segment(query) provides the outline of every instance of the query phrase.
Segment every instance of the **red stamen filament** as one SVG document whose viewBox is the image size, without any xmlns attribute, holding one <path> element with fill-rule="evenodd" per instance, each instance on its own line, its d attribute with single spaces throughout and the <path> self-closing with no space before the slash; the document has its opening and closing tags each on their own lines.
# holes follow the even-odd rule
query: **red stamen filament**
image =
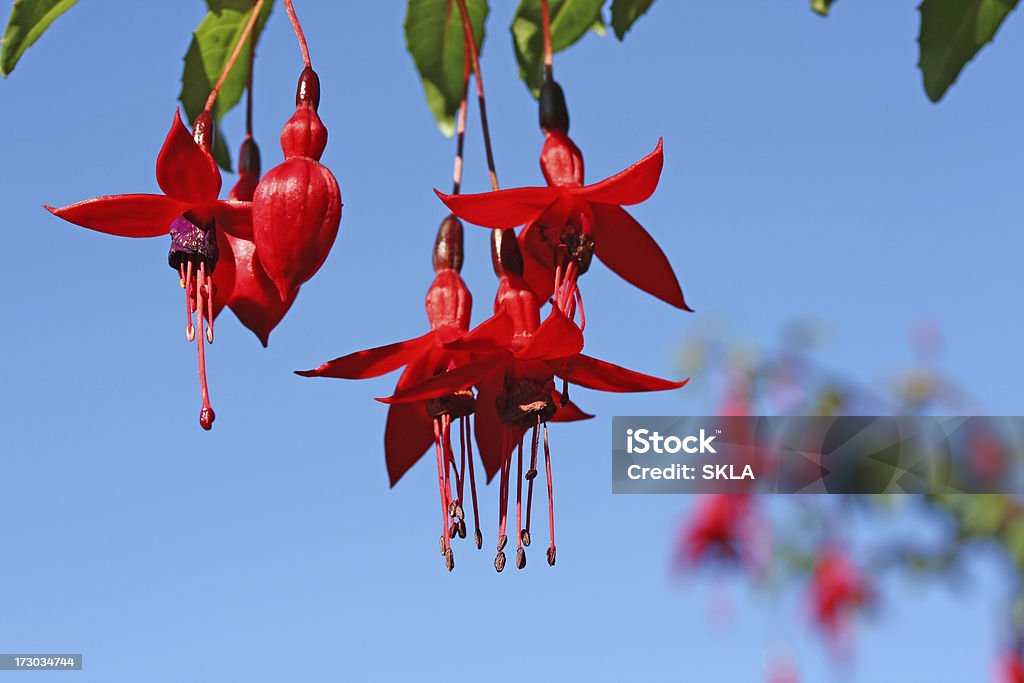
<svg viewBox="0 0 1024 683">
<path fill-rule="evenodd" d="M 554 527 L 553 504 L 553 490 L 551 465 L 549 444 L 547 423 L 545 422 L 543 426 L 543 438 L 546 472 L 548 496 L 548 509 L 550 545 L 547 553 L 549 565 L 554 565 L 555 561 L 555 540 Z"/>
<path fill-rule="evenodd" d="M 449 526 L 448 503 L 446 491 L 446 471 L 445 459 L 443 454 L 441 430 L 441 418 L 434 418 L 433 422 L 434 426 L 435 448 L 437 461 L 438 475 L 439 491 L 441 503 L 443 524 L 443 532 L 441 538 L 441 554 L 446 556 L 450 549 L 449 537 L 450 530 Z"/>
<path fill-rule="evenodd" d="M 215 414 L 210 403 L 206 374 L 205 355 L 204 323 L 206 306 L 203 297 L 208 295 L 210 290 L 206 280 L 205 264 L 201 262 L 199 266 L 198 279 L 196 289 L 196 303 L 195 308 L 199 332 L 197 336 L 198 364 L 198 369 L 202 399 L 202 406 L 200 414 L 200 423 L 203 429 L 210 430 L 215 418 Z"/>
<path fill-rule="evenodd" d="M 517 468 L 517 474 L 516 478 L 517 482 L 516 513 L 517 535 L 517 564 L 521 570 L 523 564 L 522 559 L 524 554 L 523 547 L 523 537 L 522 500 L 523 466 L 523 446 L 521 438 L 518 445 Z"/>
<path fill-rule="evenodd" d="M 464 449 L 467 454 L 473 509 L 475 532 L 475 538 L 478 549 L 482 547 L 482 535 L 480 529 L 479 514 L 478 509 L 472 446 L 471 419 L 468 415 L 463 421 L 465 426 L 464 445 Z"/>
<path fill-rule="evenodd" d="M 284 0 L 284 4 L 291 24 L 297 38 L 305 67 L 309 68 L 311 65 L 307 43 L 302 28 L 295 11 L 292 0 Z"/>
<path fill-rule="evenodd" d="M 526 511 L 526 524 L 524 529 L 525 537 L 528 539 L 530 535 L 534 481 L 536 477 L 536 471 L 539 447 L 539 419 L 538 424 L 533 427 L 532 434 L 531 459 L 530 468 L 526 475 L 528 479 L 527 508 Z M 526 545 L 530 545 L 527 541 Z"/>
</svg>

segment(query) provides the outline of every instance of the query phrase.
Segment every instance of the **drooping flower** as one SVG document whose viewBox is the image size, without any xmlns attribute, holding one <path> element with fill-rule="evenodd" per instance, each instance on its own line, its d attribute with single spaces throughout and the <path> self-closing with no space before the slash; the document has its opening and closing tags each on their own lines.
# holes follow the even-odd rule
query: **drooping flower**
<svg viewBox="0 0 1024 683">
<path fill-rule="evenodd" d="M 307 66 L 300 76 L 296 97 L 296 111 L 283 128 L 280 138 L 285 160 L 270 170 L 259 182 L 253 200 L 253 238 L 264 270 L 276 287 L 282 300 L 287 300 L 302 283 L 310 279 L 324 263 L 337 235 L 342 211 L 341 193 L 334 175 L 319 161 L 327 143 L 327 132 L 317 113 L 320 96 L 319 78 L 311 67 Z"/>
<path fill-rule="evenodd" d="M 299 288 L 295 288 L 287 297 L 282 298 L 278 290 L 265 271 L 257 253 L 255 242 L 219 232 L 218 239 L 221 267 L 225 272 L 218 281 L 224 293 L 215 299 L 214 316 L 225 306 L 231 309 L 242 324 L 256 334 L 264 347 L 268 344 L 269 334 L 283 318 L 297 297 Z M 247 135 L 242 144 L 239 159 L 239 179 L 229 194 L 229 199 L 252 201 L 260 176 L 260 156 L 258 147 L 252 137 Z"/>
<path fill-rule="evenodd" d="M 463 259 L 463 233 L 461 221 L 449 215 L 440 226 L 434 250 L 433 264 L 436 276 L 426 296 L 426 308 L 431 330 L 420 337 L 347 355 L 325 363 L 313 370 L 296 372 L 301 376 L 359 379 L 379 376 L 405 366 L 395 388 L 396 394 L 419 385 L 437 375 L 454 371 L 470 361 L 470 353 L 445 346 L 465 336 L 469 326 L 473 298 L 460 275 Z M 443 517 L 441 552 L 450 571 L 455 565 L 449 540 L 456 535 L 466 538 L 466 528 L 462 504 L 468 471 L 475 526 L 474 540 L 478 548 L 482 547 L 472 448 L 473 430 L 471 418 L 477 404 L 473 391 L 467 386 L 415 401 L 392 404 L 389 408 L 385 434 L 385 457 L 392 487 L 416 463 L 433 444 L 437 455 L 438 477 Z M 451 436 L 452 420 L 458 421 L 461 456 L 457 464 Z M 561 412 L 568 418 L 584 414 L 569 403 Z"/>
<path fill-rule="evenodd" d="M 869 583 L 845 553 L 834 547 L 829 547 L 820 552 L 816 559 L 809 587 L 809 598 L 814 620 L 833 642 L 839 643 L 850 618 L 857 610 L 867 605 L 871 598 L 872 593 Z"/>
<path fill-rule="evenodd" d="M 218 238 L 223 233 L 247 239 L 252 237 L 251 202 L 218 199 L 221 183 L 220 172 L 211 155 L 213 127 L 208 111 L 196 119 L 194 133 L 190 134 L 176 111 L 171 127 L 157 159 L 156 177 L 163 194 L 129 194 L 98 197 L 60 208 L 45 206 L 48 211 L 69 222 L 100 232 L 127 237 L 156 237 L 170 233 L 171 241 L 168 262 L 179 274 L 180 285 L 186 292 L 187 314 L 186 334 L 190 341 L 197 340 L 199 370 L 202 399 L 200 423 L 204 429 L 210 429 L 215 415 L 210 403 L 206 379 L 204 342 L 213 343 L 214 300 L 217 296 L 214 272 L 219 257 Z"/>
<path fill-rule="evenodd" d="M 504 568 L 508 501 L 513 450 L 518 448 L 516 512 L 517 534 L 517 568 L 525 566 L 525 546 L 529 546 L 533 483 L 536 474 L 541 432 L 543 439 L 548 492 L 550 544 L 547 553 L 548 564 L 555 564 L 555 552 L 550 451 L 546 422 L 590 418 L 574 408 L 567 414 L 559 414 L 571 405 L 566 391 L 556 391 L 554 376 L 584 387 L 615 392 L 651 391 L 678 388 L 684 384 L 640 374 L 582 354 L 583 336 L 579 328 L 556 307 L 542 323 L 538 298 L 522 277 L 522 259 L 515 235 L 510 229 L 492 232 L 492 261 L 499 280 L 494 315 L 472 331 L 444 346 L 471 354 L 472 361 L 380 400 L 393 404 L 427 400 L 476 386 L 476 441 L 489 479 L 500 472 L 500 506 L 498 552 L 494 564 L 499 573 Z M 523 438 L 532 429 L 530 470 L 523 470 Z M 522 480 L 529 481 L 525 527 L 522 518 Z"/>
<path fill-rule="evenodd" d="M 577 289 L 577 277 L 588 271 L 593 255 L 626 281 L 676 307 L 689 310 L 674 272 L 666 256 L 648 232 L 622 207 L 641 203 L 652 195 L 658 184 L 663 164 L 662 141 L 649 155 L 617 174 L 591 185 L 583 185 L 583 160 L 581 152 L 568 135 L 568 118 L 560 88 L 552 81 L 545 81 L 541 95 L 541 124 L 546 137 L 541 156 L 541 168 L 548 186 L 514 188 L 478 194 L 448 195 L 434 190 L 454 214 L 471 223 L 494 229 L 507 229 L 525 225 L 519 237 L 524 257 L 524 277 L 542 301 L 552 297 L 554 305 L 571 317 L 582 300 Z M 545 114 L 545 107 L 556 109 L 560 106 L 565 115 Z"/>
</svg>

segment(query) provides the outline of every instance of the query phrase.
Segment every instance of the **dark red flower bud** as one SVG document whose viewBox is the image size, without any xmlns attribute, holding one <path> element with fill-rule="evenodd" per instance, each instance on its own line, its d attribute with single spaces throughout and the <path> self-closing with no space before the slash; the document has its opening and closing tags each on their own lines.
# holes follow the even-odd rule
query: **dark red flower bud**
<svg viewBox="0 0 1024 683">
<path fill-rule="evenodd" d="M 261 158 L 259 149 L 255 141 L 251 136 L 247 135 L 242 144 L 240 150 L 238 167 L 240 176 L 246 176 L 255 177 L 258 182 L 261 171 Z M 251 201 L 251 195 L 248 197 L 238 197 L 247 201 Z"/>
<path fill-rule="evenodd" d="M 314 110 L 318 109 L 320 98 L 320 85 L 319 78 L 315 71 L 310 67 L 306 67 L 303 71 L 298 82 L 296 94 L 296 106 L 306 105 L 311 106 Z"/>
<path fill-rule="evenodd" d="M 194 124 L 193 137 L 196 143 L 208 152 L 212 150 L 214 142 L 214 125 L 210 113 L 204 110 L 196 119 Z"/>
<path fill-rule="evenodd" d="M 261 159 L 258 146 L 251 137 L 247 136 L 242 143 L 239 156 L 238 168 L 239 178 L 236 184 L 229 193 L 229 199 L 245 201 L 252 201 L 255 191 L 260 179 Z"/>
<path fill-rule="evenodd" d="M 437 233 L 433 255 L 433 267 L 436 273 L 444 269 L 450 269 L 460 273 L 463 262 L 463 227 L 461 221 L 450 213 L 442 222 Z"/>
<path fill-rule="evenodd" d="M 552 79 L 545 78 L 541 86 L 538 100 L 539 108 L 539 121 L 541 129 L 546 133 L 559 132 L 567 135 L 569 128 L 569 117 L 564 93 L 560 85 Z"/>
<path fill-rule="evenodd" d="M 515 233 L 510 228 L 501 230 L 493 230 L 491 234 L 491 247 L 492 263 L 495 273 L 499 278 L 507 276 L 521 277 L 523 273 L 523 265 L 522 256 Z"/>
</svg>

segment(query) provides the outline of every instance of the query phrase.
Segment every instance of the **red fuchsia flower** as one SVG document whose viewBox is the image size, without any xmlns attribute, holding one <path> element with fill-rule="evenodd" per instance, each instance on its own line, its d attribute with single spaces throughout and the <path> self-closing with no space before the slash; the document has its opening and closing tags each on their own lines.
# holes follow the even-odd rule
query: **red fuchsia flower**
<svg viewBox="0 0 1024 683">
<path fill-rule="evenodd" d="M 710 560 L 715 560 L 742 565 L 749 564 L 752 558 L 751 545 L 753 510 L 753 498 L 746 494 L 707 494 L 698 498 L 693 511 L 682 529 L 677 554 L 677 564 L 681 566 L 695 565 Z"/>
<path fill-rule="evenodd" d="M 179 273 L 180 284 L 186 293 L 187 313 L 186 333 L 190 341 L 198 339 L 197 345 L 202 402 L 200 423 L 204 429 L 210 429 L 216 416 L 210 404 L 206 378 L 204 341 L 213 343 L 214 300 L 217 296 L 214 272 L 219 257 L 218 236 L 224 232 L 244 239 L 252 237 L 251 206 L 249 202 L 233 200 L 223 201 L 217 199 L 221 186 L 221 175 L 210 153 L 213 127 L 208 111 L 196 119 L 194 134 L 189 134 L 177 111 L 156 163 L 156 178 L 164 194 L 130 194 L 98 197 L 60 208 L 44 207 L 53 214 L 69 222 L 100 232 L 127 237 L 156 237 L 169 233 L 172 241 L 167 262 Z"/>
<path fill-rule="evenodd" d="M 232 310 L 242 324 L 256 334 L 265 348 L 268 344 L 269 334 L 283 318 L 294 302 L 299 290 L 295 288 L 287 297 L 282 298 L 277 288 L 267 275 L 258 256 L 255 243 L 251 240 L 232 236 L 225 233 L 218 233 L 221 268 L 224 272 L 218 277 L 224 293 L 216 298 L 214 309 L 215 316 L 226 306 Z M 229 199 L 252 201 L 260 176 L 260 155 L 258 147 L 252 137 L 247 135 L 242 144 L 239 159 L 239 179 L 229 194 Z"/>
<path fill-rule="evenodd" d="M 808 591 L 813 618 L 831 640 L 838 643 L 841 639 L 850 617 L 859 609 L 864 607 L 870 602 L 872 592 L 869 584 L 845 553 L 835 548 L 827 548 L 817 556 Z"/>
<path fill-rule="evenodd" d="M 488 479 L 500 472 L 500 506 L 498 551 L 494 566 L 500 573 L 505 565 L 506 530 L 512 451 L 518 447 L 516 512 L 517 534 L 517 568 L 525 567 L 525 546 L 529 546 L 532 500 L 542 431 L 547 479 L 550 544 L 546 554 L 549 564 L 555 564 L 555 551 L 550 453 L 547 422 L 589 418 L 569 403 L 566 391 L 556 391 L 554 377 L 593 389 L 620 392 L 665 390 L 681 387 L 685 382 L 674 382 L 641 374 L 581 354 L 583 339 L 580 329 L 562 312 L 555 308 L 542 324 L 538 298 L 522 278 L 522 259 L 514 233 L 510 229 L 492 232 L 492 260 L 499 284 L 495 302 L 495 315 L 461 338 L 445 347 L 470 353 L 472 361 L 380 400 L 393 404 L 429 400 L 474 386 L 478 390 L 476 408 L 476 439 Z M 523 437 L 532 429 L 530 470 L 523 470 Z M 522 479 L 529 481 L 525 525 L 522 518 Z"/>
<path fill-rule="evenodd" d="M 454 214 L 469 222 L 493 229 L 507 229 L 526 224 L 519 237 L 524 257 L 524 276 L 536 294 L 543 300 L 553 297 L 554 305 L 571 317 L 582 302 L 577 286 L 577 278 L 588 270 L 594 255 L 625 280 L 676 307 L 688 310 L 679 283 L 667 258 L 652 237 L 622 206 L 641 203 L 651 196 L 657 186 L 663 164 L 662 142 L 648 155 L 622 172 L 591 185 L 583 185 L 583 157 L 568 135 L 568 116 L 560 86 L 547 79 L 541 89 L 541 125 L 547 137 L 541 155 L 541 167 L 548 186 L 514 188 L 478 194 L 448 195 L 435 191 Z M 581 326 L 586 323 L 581 309 Z"/>
<path fill-rule="evenodd" d="M 327 132 L 317 113 L 320 96 L 319 78 L 308 63 L 299 80 L 296 97 L 296 111 L 283 128 L 280 139 L 285 161 L 268 171 L 257 186 L 253 202 L 253 222 L 254 240 L 263 269 L 278 291 L 282 302 L 292 297 L 299 286 L 311 278 L 325 261 L 337 235 L 342 211 L 341 195 L 337 181 L 329 169 L 319 162 L 327 143 Z"/>
<path fill-rule="evenodd" d="M 405 366 L 396 386 L 396 393 L 460 366 L 469 360 L 468 354 L 446 348 L 443 344 L 459 339 L 469 330 L 472 297 L 460 275 L 463 259 L 462 225 L 453 215 L 441 222 L 434 249 L 433 264 L 436 276 L 426 296 L 426 308 L 431 330 L 417 338 L 353 353 L 327 362 L 312 370 L 295 372 L 301 376 L 359 379 L 379 376 Z M 455 567 L 450 541 L 456 534 L 465 539 L 466 531 L 462 503 L 466 477 L 467 463 L 474 511 L 475 531 L 474 538 L 478 548 L 482 547 L 472 451 L 472 430 L 470 418 L 476 405 L 472 390 L 457 390 L 427 401 L 395 404 L 389 407 L 385 436 L 385 455 L 390 482 L 392 486 L 420 459 L 433 443 L 436 452 L 443 519 L 441 551 L 449 571 Z M 451 435 L 452 420 L 458 420 L 462 464 L 456 464 Z M 452 486 L 454 477 L 457 495 L 453 495 Z"/>
</svg>

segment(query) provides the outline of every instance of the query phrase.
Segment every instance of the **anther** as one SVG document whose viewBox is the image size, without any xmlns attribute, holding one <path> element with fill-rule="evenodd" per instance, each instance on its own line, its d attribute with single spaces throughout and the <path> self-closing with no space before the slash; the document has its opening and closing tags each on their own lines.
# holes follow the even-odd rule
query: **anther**
<svg viewBox="0 0 1024 683">
<path fill-rule="evenodd" d="M 503 550 L 507 543 L 507 535 L 503 534 L 499 537 L 497 548 L 499 554 Z"/>
<path fill-rule="evenodd" d="M 467 531 L 465 521 L 460 519 L 458 525 L 458 534 L 461 540 L 467 538 Z"/>
<path fill-rule="evenodd" d="M 477 549 L 482 549 L 483 541 L 483 537 L 481 531 L 476 528 L 474 537 Z"/>
<path fill-rule="evenodd" d="M 547 551 L 547 561 L 550 566 L 554 566 L 556 559 L 556 550 L 555 546 L 550 546 Z"/>
<path fill-rule="evenodd" d="M 538 475 L 538 471 L 535 469 L 529 469 L 524 476 L 527 481 L 531 481 Z"/>
<path fill-rule="evenodd" d="M 525 529 L 521 529 L 521 541 L 524 546 L 529 547 L 531 543 L 531 538 L 529 530 Z"/>
<path fill-rule="evenodd" d="M 452 550 L 449 548 L 444 557 L 445 564 L 449 572 L 453 571 L 455 564 Z"/>
<path fill-rule="evenodd" d="M 517 551 L 516 564 L 517 568 L 521 570 L 526 567 L 526 556 L 525 552 L 523 548 L 519 548 Z"/>
<path fill-rule="evenodd" d="M 499 552 L 496 556 L 494 563 L 495 568 L 498 573 L 502 572 L 505 566 L 506 560 L 505 554 L 503 552 Z"/>
</svg>

